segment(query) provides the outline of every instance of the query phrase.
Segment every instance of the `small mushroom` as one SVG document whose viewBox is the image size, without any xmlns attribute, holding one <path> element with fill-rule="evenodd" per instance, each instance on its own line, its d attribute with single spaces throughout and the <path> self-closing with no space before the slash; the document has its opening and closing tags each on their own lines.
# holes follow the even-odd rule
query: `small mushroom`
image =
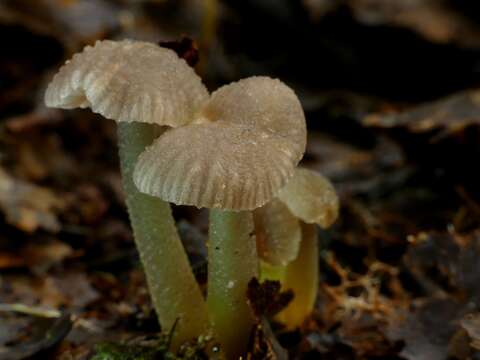
<svg viewBox="0 0 480 360">
<path fill-rule="evenodd" d="M 172 50 L 160 47 L 152 43 L 128 40 L 118 41 L 105 40 L 96 42 L 94 46 L 86 46 L 82 52 L 74 55 L 58 72 L 46 90 L 45 99 L 46 106 L 65 109 L 88 108 L 106 118 L 121 122 L 141 122 L 176 127 L 191 122 L 195 113 L 208 99 L 209 95 L 207 90 L 192 68 Z"/>
<path fill-rule="evenodd" d="M 276 198 L 261 208 L 254 211 L 254 217 L 256 225 L 257 241 L 260 257 L 267 264 L 262 267 L 263 278 L 280 280 L 284 289 L 293 289 L 295 297 L 284 311 L 279 314 L 278 318 L 290 329 L 300 326 L 313 309 L 318 289 L 318 248 L 316 224 L 323 228 L 331 226 L 338 216 L 339 208 L 338 198 L 332 184 L 323 176 L 313 171 L 302 168 L 297 168 L 294 175 L 285 187 L 280 190 Z"/>
<path fill-rule="evenodd" d="M 191 67 L 171 50 L 149 43 L 129 40 L 117 41 L 97 41 L 94 46 L 88 46 L 80 53 L 75 55 L 61 68 L 47 88 L 45 99 L 46 106 L 67 109 L 87 107 L 105 117 L 119 122 L 118 135 L 120 159 L 127 205 L 136 243 L 145 271 L 153 303 L 163 329 L 168 332 L 179 320 L 174 332 L 172 346 L 177 347 L 182 343 L 205 333 L 209 329 L 207 307 L 189 264 L 187 257 L 176 230 L 169 204 L 159 199 L 138 192 L 132 178 L 134 165 L 140 153 L 155 139 L 158 127 L 154 125 L 182 126 L 193 121 L 194 116 L 209 98 L 209 93 Z"/>
<path fill-rule="evenodd" d="M 254 218 L 257 248 L 259 258 L 269 265 L 273 266 L 284 267 L 297 257 L 300 247 L 301 238 L 302 238 L 300 221 L 293 215 L 285 204 L 277 198 L 275 198 L 264 206 L 259 208 L 254 211 Z"/>
<path fill-rule="evenodd" d="M 251 328 L 254 320 L 247 303 L 246 294 L 247 285 L 251 278 L 258 275 L 258 261 L 253 233 L 253 223 L 251 210 L 258 208 L 272 199 L 294 174 L 294 170 L 304 153 L 306 142 L 306 130 L 304 114 L 298 99 L 292 90 L 280 81 L 266 77 L 251 77 L 222 87 L 213 93 L 210 99 L 197 114 L 193 123 L 169 130 L 162 135 L 140 156 L 134 172 L 134 181 L 140 191 L 180 205 L 190 205 L 212 209 L 210 215 L 208 302 L 210 319 L 215 333 L 228 358 L 238 358 L 245 350 Z"/>
<path fill-rule="evenodd" d="M 225 210 L 252 210 L 261 206 L 270 200 L 286 183 L 293 173 L 295 167 L 304 154 L 306 140 L 306 127 L 302 108 L 294 92 L 280 81 L 265 77 L 251 77 L 222 87 L 213 93 L 210 100 L 199 112 L 193 124 L 169 130 L 157 140 L 140 156 L 134 175 L 134 181 L 140 191 L 177 204 L 208 208 L 217 208 Z"/>
<path fill-rule="evenodd" d="M 277 197 L 288 207 L 292 214 L 306 223 L 313 224 L 317 224 L 323 228 L 328 228 L 334 223 L 338 216 L 339 208 L 338 197 L 333 186 L 330 181 L 319 173 L 303 168 L 298 168 L 292 178 L 285 187 L 280 190 Z"/>
</svg>

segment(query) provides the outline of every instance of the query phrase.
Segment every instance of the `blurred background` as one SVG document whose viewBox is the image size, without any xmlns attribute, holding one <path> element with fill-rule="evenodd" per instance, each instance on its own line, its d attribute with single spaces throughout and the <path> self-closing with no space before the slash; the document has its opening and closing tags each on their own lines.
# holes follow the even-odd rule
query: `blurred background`
<svg viewBox="0 0 480 360">
<path fill-rule="evenodd" d="M 302 164 L 321 172 L 334 183 L 342 202 L 340 219 L 332 229 L 321 233 L 321 282 L 317 311 L 301 330 L 286 334 L 277 325 L 273 328 L 292 359 L 391 359 L 428 360 L 480 358 L 480 188 L 479 149 L 480 95 L 480 2 L 469 0 L 0 0 L 0 359 L 87 359 L 95 353 L 95 344 L 103 341 L 126 342 L 136 346 L 159 330 L 148 297 L 124 207 L 116 148 L 115 124 L 85 110 L 61 111 L 43 106 L 44 89 L 62 63 L 85 46 L 98 40 L 132 38 L 155 42 L 180 40 L 184 35 L 194 40 L 201 56 L 196 68 L 210 91 L 228 82 L 252 75 L 267 75 L 282 79 L 296 91 L 304 106 L 309 130 L 308 149 Z M 205 283 L 207 213 L 177 206 L 174 212 L 199 281 Z M 252 359 L 267 358 L 259 341 L 251 342 Z"/>
</svg>

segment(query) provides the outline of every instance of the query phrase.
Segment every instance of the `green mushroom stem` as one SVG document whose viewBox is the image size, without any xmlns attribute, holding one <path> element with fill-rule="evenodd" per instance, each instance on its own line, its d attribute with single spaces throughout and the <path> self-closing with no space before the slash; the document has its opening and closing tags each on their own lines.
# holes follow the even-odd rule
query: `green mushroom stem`
<svg viewBox="0 0 480 360">
<path fill-rule="evenodd" d="M 291 289 L 294 293 L 294 298 L 290 304 L 278 316 L 278 320 L 285 324 L 288 329 L 294 329 L 301 326 L 305 320 L 313 311 L 318 290 L 319 276 L 319 254 L 317 232 L 317 226 L 314 224 L 309 224 L 301 222 L 302 232 L 302 239 L 299 252 L 297 258 L 286 266 L 282 287 L 285 289 Z"/>
<path fill-rule="evenodd" d="M 212 323 L 213 331 L 227 359 L 237 359 L 245 353 L 250 333 L 254 324 L 254 318 L 246 298 L 247 287 L 250 280 L 258 275 L 258 262 L 255 239 L 252 235 L 253 229 L 253 221 L 251 212 L 247 211 L 237 212 L 212 209 L 210 213 L 210 229 L 208 249 L 209 264 L 208 275 L 208 304 L 210 319 Z"/>
<path fill-rule="evenodd" d="M 153 125 L 141 123 L 118 123 L 118 130 L 119 151 L 123 183 L 126 196 L 126 202 L 134 234 L 135 241 L 146 276 L 151 298 L 160 323 L 164 331 L 168 332 L 175 326 L 171 345 L 174 350 L 185 342 L 206 334 L 209 328 L 207 306 L 200 289 L 193 274 L 186 254 L 176 229 L 169 203 L 162 200 L 139 192 L 133 182 L 132 174 L 138 157 L 155 138 L 155 129 Z"/>
</svg>

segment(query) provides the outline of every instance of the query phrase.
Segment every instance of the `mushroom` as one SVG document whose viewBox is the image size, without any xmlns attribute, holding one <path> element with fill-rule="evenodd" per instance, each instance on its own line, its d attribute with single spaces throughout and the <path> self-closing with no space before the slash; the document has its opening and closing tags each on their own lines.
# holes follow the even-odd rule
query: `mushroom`
<svg viewBox="0 0 480 360">
<path fill-rule="evenodd" d="M 277 316 L 290 330 L 300 326 L 313 309 L 318 289 L 318 245 L 316 224 L 323 228 L 331 226 L 338 216 L 339 208 L 338 198 L 332 184 L 320 174 L 304 168 L 297 168 L 294 175 L 287 185 L 280 190 L 276 198 L 261 208 L 254 211 L 257 237 L 257 246 L 262 262 L 262 278 L 280 280 L 284 289 L 292 289 L 295 295 L 293 301 Z"/>
<path fill-rule="evenodd" d="M 208 303 L 209 314 L 214 332 L 228 358 L 238 358 L 245 350 L 254 320 L 246 298 L 247 285 L 251 278 L 258 275 L 258 260 L 253 232 L 252 210 L 260 207 L 272 199 L 291 177 L 304 152 L 306 143 L 306 128 L 304 114 L 298 99 L 292 90 L 280 81 L 266 77 L 251 77 L 222 87 L 213 93 L 208 101 L 198 112 L 193 123 L 166 131 L 139 157 L 134 173 L 134 181 L 140 191 L 180 205 L 191 205 L 201 208 L 210 208 Z"/>
<path fill-rule="evenodd" d="M 300 221 L 294 216 L 293 217 L 287 206 L 276 197 L 267 204 L 259 208 L 254 211 L 254 218 L 258 257 L 267 264 L 281 268 L 285 266 L 297 257 L 300 247 L 301 238 L 302 238 Z"/>
<path fill-rule="evenodd" d="M 129 40 L 119 41 L 97 41 L 94 46 L 88 46 L 80 53 L 75 55 L 61 68 L 47 88 L 45 102 L 47 106 L 66 109 L 79 108 L 89 108 L 93 111 L 118 122 L 118 136 L 120 160 L 127 206 L 134 233 L 135 242 L 143 264 L 153 304 L 162 327 L 168 331 L 178 322 L 174 332 L 172 346 L 177 347 L 182 343 L 206 333 L 209 329 L 207 306 L 190 267 L 187 256 L 177 233 L 169 204 L 155 197 L 139 193 L 133 183 L 132 174 L 137 157 L 155 138 L 161 126 L 178 127 L 192 122 L 195 114 L 209 98 L 208 92 L 195 72 L 171 50 L 149 43 Z"/>
</svg>

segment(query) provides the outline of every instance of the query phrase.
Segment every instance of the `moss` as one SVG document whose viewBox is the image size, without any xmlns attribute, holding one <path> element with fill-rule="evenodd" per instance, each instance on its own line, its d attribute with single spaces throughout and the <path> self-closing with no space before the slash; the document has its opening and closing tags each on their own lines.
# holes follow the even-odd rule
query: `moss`
<svg viewBox="0 0 480 360">
<path fill-rule="evenodd" d="M 197 342 L 184 344 L 180 349 L 177 354 L 169 351 L 170 336 L 164 336 L 156 339 L 132 344 L 121 344 L 109 342 L 101 343 L 96 346 L 96 353 L 91 360 L 157 360 L 161 359 L 170 360 L 199 360 L 208 359 L 206 353 L 207 347 L 210 342 L 210 338 L 206 337 L 200 337 Z"/>
<path fill-rule="evenodd" d="M 161 347 L 157 348 L 145 347 L 147 346 L 134 345 L 134 346 L 110 343 L 104 343 L 96 346 L 96 354 L 92 358 L 92 360 L 147 360 L 176 358 L 168 356 L 168 351 L 164 348 Z"/>
</svg>

